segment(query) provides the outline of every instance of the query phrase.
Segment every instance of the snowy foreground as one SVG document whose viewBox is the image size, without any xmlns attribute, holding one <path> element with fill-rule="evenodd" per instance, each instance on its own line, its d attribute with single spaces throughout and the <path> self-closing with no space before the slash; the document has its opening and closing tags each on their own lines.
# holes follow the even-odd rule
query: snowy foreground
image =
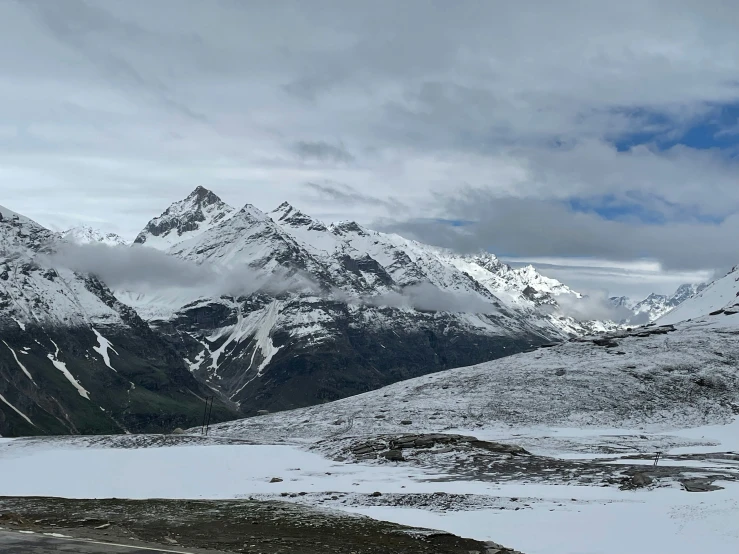
<svg viewBox="0 0 739 554">
<path fill-rule="evenodd" d="M 82 439 L 56 440 L 12 440 L 0 442 L 0 491 L 7 496 L 56 496 L 74 498 L 186 498 L 190 499 L 279 498 L 344 510 L 407 525 L 440 529 L 475 539 L 496 541 L 530 554 L 607 554 L 663 552 L 691 554 L 700 551 L 716 554 L 739 552 L 739 482 L 722 482 L 723 490 L 696 494 L 672 487 L 624 491 L 611 487 L 509 482 L 503 483 L 461 480 L 436 480 L 441 476 L 426 469 L 395 463 L 381 464 L 337 462 L 295 446 L 231 444 L 213 439 L 198 444 L 162 445 L 153 436 L 128 438 L 128 444 L 114 437 L 96 444 Z M 680 433 L 685 439 L 715 442 L 714 449 L 739 451 L 739 419 L 732 425 L 698 428 Z M 572 434 L 565 430 L 553 434 L 568 439 L 559 444 L 575 444 L 581 439 L 589 443 L 610 436 L 613 431 Z M 427 497 L 424 508 L 387 505 L 406 498 Z M 709 467 L 718 464 L 736 473 L 739 466 L 709 460 L 702 464 Z M 578 454 L 567 449 L 558 452 L 565 459 Z M 444 504 L 460 498 L 460 506 Z M 141 439 L 140 447 L 133 447 L 133 439 Z M 695 471 L 701 464 L 688 464 Z M 542 432 L 530 430 L 529 437 Z M 666 459 L 663 464 L 680 464 Z M 378 498 L 384 499 L 384 505 L 377 505 Z M 275 476 L 283 481 L 270 483 Z"/>
<path fill-rule="evenodd" d="M 150 435 L 0 440 L 0 494 L 10 496 L 40 495 L 76 498 L 275 499 L 355 513 L 407 525 L 439 529 L 470 538 L 494 541 L 528 554 L 695 554 L 736 554 L 739 550 L 739 341 L 730 316 L 649 332 L 621 333 L 604 338 L 580 340 L 493 362 L 414 379 L 341 401 L 217 425 L 211 437 Z M 656 451 L 663 454 L 657 468 L 652 464 Z"/>
</svg>

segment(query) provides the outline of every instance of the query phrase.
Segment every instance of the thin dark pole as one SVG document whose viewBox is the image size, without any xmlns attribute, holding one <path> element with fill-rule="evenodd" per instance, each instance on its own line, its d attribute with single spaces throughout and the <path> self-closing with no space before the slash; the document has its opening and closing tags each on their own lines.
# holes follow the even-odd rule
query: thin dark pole
<svg viewBox="0 0 739 554">
<path fill-rule="evenodd" d="M 209 397 L 205 396 L 205 406 L 201 427 L 201 434 L 204 434 L 205 430 L 205 425 L 208 408 L 208 403 Z"/>
<path fill-rule="evenodd" d="M 213 406 L 214 398 L 214 396 L 211 396 L 211 400 L 210 407 L 206 424 L 206 433 L 205 431 L 206 436 L 207 436 L 209 429 L 209 425 L 211 418 Z"/>
</svg>

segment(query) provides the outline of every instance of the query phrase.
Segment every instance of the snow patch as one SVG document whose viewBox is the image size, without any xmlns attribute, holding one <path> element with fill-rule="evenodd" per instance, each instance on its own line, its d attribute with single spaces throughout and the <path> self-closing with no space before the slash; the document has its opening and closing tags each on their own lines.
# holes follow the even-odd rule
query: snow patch
<svg viewBox="0 0 739 554">
<path fill-rule="evenodd" d="M 118 355 L 117 351 L 113 348 L 112 344 L 105 338 L 93 327 L 92 330 L 96 336 L 98 341 L 98 346 L 92 348 L 99 354 L 100 354 L 104 361 L 105 365 L 115 372 L 118 372 L 112 366 L 110 361 L 109 350 Z"/>
<path fill-rule="evenodd" d="M 26 325 L 21 321 L 16 318 L 11 316 L 11 319 L 16 322 L 21 329 L 22 331 L 26 331 Z"/>
<path fill-rule="evenodd" d="M 3 344 L 9 349 L 13 356 L 16 362 L 20 368 L 24 373 L 34 384 L 34 385 L 39 386 L 35 382 L 32 376 L 28 370 L 20 361 L 15 351 L 3 340 Z M 22 352 L 23 354 L 27 354 L 27 352 Z"/>
<path fill-rule="evenodd" d="M 89 392 L 79 383 L 69 371 L 65 363 L 58 359 L 59 353 L 59 347 L 54 341 L 50 341 L 55 345 L 56 351 L 54 354 L 49 353 L 47 356 L 52 363 L 78 391 L 79 395 L 88 400 L 90 400 Z"/>
<path fill-rule="evenodd" d="M 35 424 L 31 421 L 29 417 L 28 417 L 14 406 L 1 394 L 0 395 L 0 400 L 4 403 L 30 424 L 35 427 Z"/>
</svg>

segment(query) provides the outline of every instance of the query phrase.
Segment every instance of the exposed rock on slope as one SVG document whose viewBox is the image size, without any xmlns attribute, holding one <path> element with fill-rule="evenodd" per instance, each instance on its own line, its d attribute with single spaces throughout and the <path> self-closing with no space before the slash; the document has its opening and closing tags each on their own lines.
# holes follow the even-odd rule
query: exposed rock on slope
<svg viewBox="0 0 739 554">
<path fill-rule="evenodd" d="M 185 199 L 173 204 L 160 216 L 152 220 L 133 242 L 137 244 L 145 244 L 150 247 L 164 250 L 216 225 L 230 216 L 234 210 L 223 202 L 212 192 L 202 187 L 198 187 Z"/>
</svg>

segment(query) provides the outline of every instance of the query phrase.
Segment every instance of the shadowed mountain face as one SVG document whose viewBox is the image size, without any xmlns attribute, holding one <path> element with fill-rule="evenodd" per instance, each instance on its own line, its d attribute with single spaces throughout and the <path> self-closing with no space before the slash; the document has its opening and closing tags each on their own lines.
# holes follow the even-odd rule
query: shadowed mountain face
<svg viewBox="0 0 739 554">
<path fill-rule="evenodd" d="M 204 397 L 210 393 L 187 369 L 180 355 L 131 308 L 119 302 L 108 288 L 96 278 L 50 265 L 44 255 L 53 251 L 57 235 L 26 218 L 0 207 L 0 435 L 87 433 L 117 433 L 129 431 L 167 431 L 190 424 L 198 424 L 202 418 Z M 222 420 L 232 418 L 235 410 L 220 402 L 214 408 L 215 419 Z"/>
</svg>

